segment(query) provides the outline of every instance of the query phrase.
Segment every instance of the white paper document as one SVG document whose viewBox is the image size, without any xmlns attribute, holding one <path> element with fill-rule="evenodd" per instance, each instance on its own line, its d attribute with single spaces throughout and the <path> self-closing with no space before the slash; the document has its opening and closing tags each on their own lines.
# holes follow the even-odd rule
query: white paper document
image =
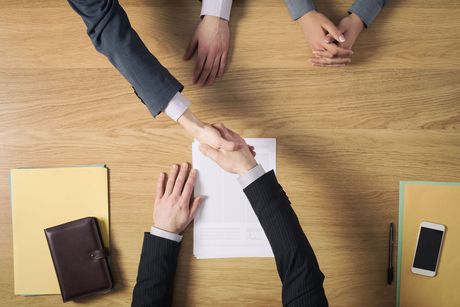
<svg viewBox="0 0 460 307">
<path fill-rule="evenodd" d="M 199 143 L 195 141 L 192 145 L 193 167 L 198 170 L 198 179 L 195 186 L 195 195 L 204 195 L 206 198 L 195 218 L 194 227 L 194 256 L 199 259 L 214 258 L 253 257 L 273 257 L 273 253 L 263 230 L 242 188 L 237 180 L 237 175 L 228 173 L 223 170 L 213 161 L 202 154 L 199 150 Z M 276 170 L 276 138 L 246 138 L 246 142 L 255 147 L 257 162 L 262 165 L 265 171 Z"/>
</svg>

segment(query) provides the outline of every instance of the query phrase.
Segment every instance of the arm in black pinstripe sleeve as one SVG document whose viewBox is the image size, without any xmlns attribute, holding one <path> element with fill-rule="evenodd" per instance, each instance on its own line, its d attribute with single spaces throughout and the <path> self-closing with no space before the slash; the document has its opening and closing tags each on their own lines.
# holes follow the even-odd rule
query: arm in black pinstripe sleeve
<svg viewBox="0 0 460 307">
<path fill-rule="evenodd" d="M 313 250 L 304 233 L 285 193 L 279 184 L 273 171 L 270 171 L 249 185 L 244 190 L 263 228 L 273 250 L 279 275 L 282 282 L 282 298 L 283 306 L 328 306 L 323 286 L 324 276 L 320 269 Z"/>
<path fill-rule="evenodd" d="M 133 307 L 155 306 L 166 307 L 171 306 L 172 302 L 174 278 L 176 270 L 178 256 L 180 248 L 180 243 L 171 240 L 145 233 L 143 245 L 136 283 L 133 293 L 132 302 Z"/>
</svg>

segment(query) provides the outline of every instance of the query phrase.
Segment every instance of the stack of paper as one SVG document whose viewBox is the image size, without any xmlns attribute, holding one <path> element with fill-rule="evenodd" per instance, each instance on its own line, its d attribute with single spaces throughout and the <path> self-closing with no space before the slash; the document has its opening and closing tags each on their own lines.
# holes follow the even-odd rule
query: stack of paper
<svg viewBox="0 0 460 307">
<path fill-rule="evenodd" d="M 14 265 L 14 282 L 16 295 L 30 295 L 59 294 L 60 290 L 43 229 L 84 217 L 96 217 L 99 222 L 102 238 L 107 248 L 109 243 L 108 180 L 107 168 L 103 166 L 88 167 L 53 168 L 45 169 L 12 169 L 10 174 L 12 210 Z"/>
<path fill-rule="evenodd" d="M 199 143 L 194 142 L 192 146 L 193 162 L 193 167 L 198 170 L 198 179 L 195 188 L 195 195 L 205 195 L 206 199 L 196 217 L 194 224 L 194 256 L 198 258 L 259 257 L 269 257 L 273 256 L 271 248 L 263 230 L 250 204 L 237 180 L 237 175 L 231 174 L 224 171 L 213 161 L 204 156 L 199 150 Z M 276 139 L 267 138 L 261 139 L 247 138 L 246 142 L 256 148 L 257 155 L 256 160 L 267 171 L 276 169 Z"/>
</svg>

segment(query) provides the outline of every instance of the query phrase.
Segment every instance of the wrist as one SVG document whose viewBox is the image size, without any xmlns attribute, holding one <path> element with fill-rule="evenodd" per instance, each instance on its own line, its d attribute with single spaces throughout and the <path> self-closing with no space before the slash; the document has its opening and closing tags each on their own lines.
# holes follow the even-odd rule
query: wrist
<svg viewBox="0 0 460 307">
<path fill-rule="evenodd" d="M 153 227 L 167 232 L 172 233 L 179 235 L 180 234 L 180 230 L 168 225 L 164 224 L 164 225 L 160 223 L 153 223 Z"/>
<path fill-rule="evenodd" d="M 319 13 L 315 10 L 310 10 L 301 17 L 298 19 L 301 23 L 317 15 Z"/>
<path fill-rule="evenodd" d="M 240 176 L 242 176 L 249 172 L 252 169 L 256 166 L 257 166 L 257 163 L 255 159 L 253 159 L 251 160 L 245 161 L 245 162 L 241 164 L 240 168 L 237 170 L 237 174 Z"/>
<path fill-rule="evenodd" d="M 208 15 L 204 15 L 203 18 L 203 20 L 209 20 L 215 22 L 226 22 L 228 24 L 229 21 L 224 18 L 218 16 Z"/>
<path fill-rule="evenodd" d="M 349 16 L 353 24 L 357 26 L 360 30 L 364 29 L 365 25 L 361 18 L 361 17 L 354 13 L 351 13 Z"/>
<path fill-rule="evenodd" d="M 192 113 L 190 109 L 187 109 L 177 121 L 188 133 L 194 137 L 196 137 L 201 129 L 204 127 L 204 124 Z"/>
</svg>

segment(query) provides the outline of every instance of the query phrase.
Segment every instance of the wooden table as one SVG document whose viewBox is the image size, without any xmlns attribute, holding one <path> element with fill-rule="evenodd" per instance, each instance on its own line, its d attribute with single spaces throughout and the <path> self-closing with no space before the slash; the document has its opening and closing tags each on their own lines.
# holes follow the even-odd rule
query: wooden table
<svg viewBox="0 0 460 307">
<path fill-rule="evenodd" d="M 292 22 L 282 0 L 235 1 L 231 19 L 232 47 L 228 73 L 212 87 L 200 88 L 190 83 L 194 62 L 182 62 L 182 55 L 197 22 L 200 9 L 199 1 L 143 0 L 122 1 L 134 27 L 150 49 L 186 87 L 184 94 L 193 101 L 192 109 L 203 121 L 224 123 L 248 137 L 276 137 L 278 144 L 278 177 L 290 198 L 326 276 L 325 287 L 331 306 L 393 306 L 395 301 L 395 284 L 387 286 L 386 274 L 388 223 L 397 221 L 399 180 L 460 181 L 460 37 L 460 3 L 456 0 L 435 1 L 425 0 L 390 1 L 372 26 L 364 31 L 354 48 L 353 64 L 343 69 L 313 68 L 306 62 L 311 52 L 297 23 Z M 19 167 L 51 167 L 105 163 L 110 169 L 110 201 L 113 266 L 116 286 L 113 293 L 82 300 L 96 306 L 129 306 L 136 276 L 143 234 L 151 225 L 155 181 L 158 173 L 174 162 L 191 161 L 191 138 L 163 114 L 154 120 L 123 78 L 91 45 L 82 22 L 64 1 L 39 0 L 33 1 L 0 0 L 0 304 L 4 306 L 53 306 L 62 304 L 59 296 L 23 298 L 14 296 L 11 218 L 8 178 L 9 169 Z M 195 260 L 192 255 L 192 232 L 190 227 L 184 238 L 176 277 L 175 306 L 279 306 L 281 290 L 273 259 Z M 348 1 L 323 1 L 319 8 L 337 22 L 352 2 Z"/>
</svg>

